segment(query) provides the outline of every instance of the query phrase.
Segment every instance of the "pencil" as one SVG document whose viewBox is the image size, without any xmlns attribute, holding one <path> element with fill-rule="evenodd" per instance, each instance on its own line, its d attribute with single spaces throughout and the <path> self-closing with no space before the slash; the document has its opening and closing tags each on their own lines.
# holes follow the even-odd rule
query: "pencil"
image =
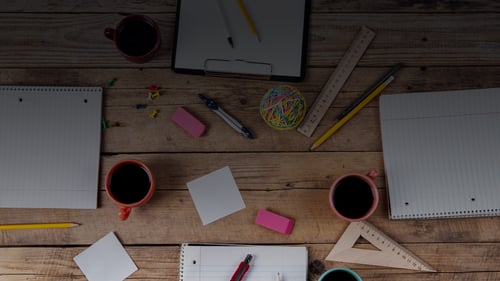
<svg viewBox="0 0 500 281">
<path fill-rule="evenodd" d="M 14 224 L 0 225 L 0 231 L 5 230 L 20 230 L 37 229 L 41 229 L 62 228 L 70 228 L 74 227 L 79 226 L 79 224 L 73 223 L 69 223 L 64 222 L 66 223 L 45 223 L 23 224 Z"/>
<path fill-rule="evenodd" d="M 336 123 L 326 132 L 318 139 L 314 142 L 310 149 L 311 151 L 315 149 L 325 142 L 329 137 L 333 134 L 346 123 L 365 106 L 384 90 L 392 81 L 394 78 L 394 76 L 391 76 L 384 81 L 372 92 L 362 101 L 341 119 Z"/>
<path fill-rule="evenodd" d="M 260 42 L 260 38 L 254 23 L 243 1 L 244 0 L 237 0 L 237 2 L 241 11 L 245 18 L 250 28 L 251 32 L 255 34 L 259 42 Z"/>
</svg>

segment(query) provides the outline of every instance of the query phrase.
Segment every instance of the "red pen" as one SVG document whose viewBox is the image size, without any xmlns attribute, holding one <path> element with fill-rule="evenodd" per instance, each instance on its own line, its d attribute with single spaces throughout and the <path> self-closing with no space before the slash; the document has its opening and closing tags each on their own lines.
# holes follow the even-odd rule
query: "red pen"
<svg viewBox="0 0 500 281">
<path fill-rule="evenodd" d="M 247 254 L 247 255 L 243 261 L 241 262 L 231 278 L 230 281 L 241 281 L 246 273 L 249 269 L 250 266 L 249 265 L 252 259 L 253 258 L 251 254 Z"/>
</svg>

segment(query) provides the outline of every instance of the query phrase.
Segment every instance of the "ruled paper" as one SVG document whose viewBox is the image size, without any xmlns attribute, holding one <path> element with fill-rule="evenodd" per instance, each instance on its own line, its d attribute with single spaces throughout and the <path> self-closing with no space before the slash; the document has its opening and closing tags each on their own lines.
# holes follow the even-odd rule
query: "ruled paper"
<svg viewBox="0 0 500 281">
<path fill-rule="evenodd" d="M 97 207 L 98 172 L 99 168 L 102 88 L 88 87 L 24 87 L 2 86 L 0 90 L 0 208 L 54 208 L 93 209 Z"/>
<path fill-rule="evenodd" d="M 486 216 L 499 215 L 500 209 L 500 88 L 487 89 L 384 95 L 380 99 L 380 114 L 384 162 L 390 203 L 390 218 L 395 219 Z"/>
<path fill-rule="evenodd" d="M 244 279 L 246 281 L 276 280 L 278 271 L 282 280 L 291 281 L 307 281 L 308 254 L 306 247 L 292 246 L 267 246 L 223 245 L 197 245 L 183 244 L 181 250 L 181 257 L 179 273 L 179 281 L 209 281 L 230 280 L 241 261 L 243 261 L 247 254 L 254 255 Z"/>
</svg>

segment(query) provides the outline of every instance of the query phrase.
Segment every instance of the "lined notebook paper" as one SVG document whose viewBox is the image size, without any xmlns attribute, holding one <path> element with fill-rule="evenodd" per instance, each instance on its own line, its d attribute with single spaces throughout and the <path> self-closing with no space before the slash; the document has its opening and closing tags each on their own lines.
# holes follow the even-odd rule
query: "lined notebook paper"
<svg viewBox="0 0 500 281">
<path fill-rule="evenodd" d="M 4 86 L 0 88 L 0 208 L 56 208 L 93 209 L 97 207 L 98 172 L 99 165 L 102 89 L 95 87 L 25 87 Z"/>
<path fill-rule="evenodd" d="M 500 215 L 500 88 L 488 89 L 385 95 L 380 98 L 380 111 L 383 151 L 390 205 L 390 217 L 395 219 L 460 217 Z"/>
<path fill-rule="evenodd" d="M 237 267 L 247 254 L 252 254 L 253 258 L 249 270 L 246 274 L 244 280 L 249 281 L 275 280 L 279 271 L 282 280 L 291 281 L 306 281 L 307 277 L 308 255 L 306 247 L 284 246 L 270 246 L 218 245 L 197 245 L 183 244 L 181 248 L 180 276 L 179 281 L 211 281 L 230 280 Z"/>
</svg>

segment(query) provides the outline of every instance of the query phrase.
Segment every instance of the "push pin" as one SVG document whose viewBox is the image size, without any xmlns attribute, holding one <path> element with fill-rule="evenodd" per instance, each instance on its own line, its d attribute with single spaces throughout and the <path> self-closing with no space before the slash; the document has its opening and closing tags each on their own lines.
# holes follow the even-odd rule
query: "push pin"
<svg viewBox="0 0 500 281">
<path fill-rule="evenodd" d="M 114 78 L 110 80 L 107 82 L 107 85 L 108 87 L 112 87 L 117 80 L 117 78 Z"/>
<path fill-rule="evenodd" d="M 151 117 L 149 118 L 155 119 L 156 118 L 158 114 L 158 109 L 157 111 L 156 109 L 152 111 L 149 116 Z"/>
<path fill-rule="evenodd" d="M 108 127 L 107 121 L 103 118 L 102 121 L 102 127 L 105 129 L 109 128 Z"/>
<path fill-rule="evenodd" d="M 154 92 L 159 91 L 159 87 L 155 86 L 156 85 L 152 85 L 147 88 L 152 92 Z"/>
<path fill-rule="evenodd" d="M 156 92 L 149 92 L 149 99 L 152 100 L 160 96 L 160 94 L 157 90 Z"/>
</svg>

